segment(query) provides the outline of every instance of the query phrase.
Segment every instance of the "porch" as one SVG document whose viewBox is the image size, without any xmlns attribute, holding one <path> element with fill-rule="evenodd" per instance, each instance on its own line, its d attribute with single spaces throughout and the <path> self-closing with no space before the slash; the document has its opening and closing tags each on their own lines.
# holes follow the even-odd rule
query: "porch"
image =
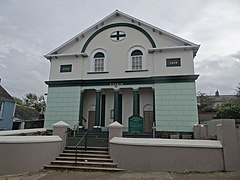
<svg viewBox="0 0 240 180">
<path fill-rule="evenodd" d="M 113 122 L 116 121 L 124 125 L 124 132 L 128 132 L 151 133 L 152 131 L 153 123 L 155 122 L 154 101 L 154 89 L 151 87 L 141 87 L 133 89 L 134 88 L 112 88 L 90 89 L 85 89 L 81 91 L 80 99 L 79 122 L 78 124 L 80 129 L 87 129 L 90 131 L 107 131 L 107 126 Z M 129 123 L 129 118 L 134 115 L 138 117 L 142 117 L 142 121 L 139 121 L 140 124 L 138 125 L 143 127 L 139 129 L 135 129 L 129 126 L 134 126 L 134 123 Z"/>
</svg>

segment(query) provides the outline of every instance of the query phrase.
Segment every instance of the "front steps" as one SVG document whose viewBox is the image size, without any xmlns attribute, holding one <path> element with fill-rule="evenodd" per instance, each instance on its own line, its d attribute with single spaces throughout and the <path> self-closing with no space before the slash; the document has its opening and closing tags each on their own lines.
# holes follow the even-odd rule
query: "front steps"
<svg viewBox="0 0 240 180">
<path fill-rule="evenodd" d="M 109 142 L 108 136 L 108 132 L 95 132 L 89 131 L 87 135 L 87 146 L 94 147 L 108 147 L 108 140 Z M 71 134 L 68 135 L 67 142 L 67 146 L 74 146 L 78 143 L 81 138 L 85 133 L 86 132 L 78 132 L 75 137 Z M 80 146 L 84 146 L 85 144 L 85 140 L 78 145 Z"/>
<path fill-rule="evenodd" d="M 122 169 L 117 168 L 117 164 L 113 163 L 113 161 L 110 157 L 109 153 L 108 152 L 108 148 L 100 147 L 90 147 L 86 150 L 82 147 L 78 147 L 77 154 L 77 158 L 76 156 L 76 152 L 75 147 L 71 146 L 68 146 L 56 159 L 56 160 L 52 161 L 50 165 L 46 165 L 45 164 L 44 169 L 64 170 L 68 170 L 89 171 L 107 171 L 111 172 L 122 171 L 124 170 Z"/>
</svg>

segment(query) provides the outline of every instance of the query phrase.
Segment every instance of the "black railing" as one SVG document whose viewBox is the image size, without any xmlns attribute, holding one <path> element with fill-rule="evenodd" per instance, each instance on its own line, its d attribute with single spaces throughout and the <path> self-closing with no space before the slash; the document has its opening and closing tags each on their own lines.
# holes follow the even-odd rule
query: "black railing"
<svg viewBox="0 0 240 180">
<path fill-rule="evenodd" d="M 87 120 L 82 116 L 81 118 L 83 119 L 86 124 Z"/>
<path fill-rule="evenodd" d="M 74 125 L 73 130 L 73 135 L 75 138 L 76 135 L 79 131 L 80 121 L 78 123 Z M 86 123 L 87 121 L 82 115 L 81 119 Z"/>
<path fill-rule="evenodd" d="M 84 140 L 85 140 L 84 145 L 84 149 L 87 150 L 87 137 L 88 131 L 85 132 L 85 133 L 76 145 L 75 148 L 75 165 L 77 165 L 77 161 L 78 149 L 79 144 Z"/>
</svg>

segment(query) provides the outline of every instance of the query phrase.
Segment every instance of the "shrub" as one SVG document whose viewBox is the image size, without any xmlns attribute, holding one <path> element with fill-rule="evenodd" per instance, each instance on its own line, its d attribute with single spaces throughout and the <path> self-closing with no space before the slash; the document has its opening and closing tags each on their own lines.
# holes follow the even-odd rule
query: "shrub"
<svg viewBox="0 0 240 180">
<path fill-rule="evenodd" d="M 217 110 L 217 114 L 216 115 L 218 119 L 240 119 L 240 106 L 227 106 L 229 107 L 224 107 Z"/>
</svg>

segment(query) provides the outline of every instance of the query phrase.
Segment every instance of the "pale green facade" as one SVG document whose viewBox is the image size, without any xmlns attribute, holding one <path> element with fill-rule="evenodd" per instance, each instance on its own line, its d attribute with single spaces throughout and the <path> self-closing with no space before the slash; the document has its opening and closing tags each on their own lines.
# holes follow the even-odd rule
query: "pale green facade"
<svg viewBox="0 0 240 180">
<path fill-rule="evenodd" d="M 80 95 L 81 91 L 81 87 L 73 86 L 69 87 L 49 87 L 48 90 L 47 106 L 46 113 L 45 128 L 50 129 L 52 129 L 52 124 L 53 124 L 59 121 L 63 121 L 67 123 L 72 127 L 78 122 L 79 118 Z"/>
<path fill-rule="evenodd" d="M 183 83 L 167 83 L 155 84 L 155 103 L 156 125 L 156 131 L 170 131 L 189 132 L 193 132 L 193 125 L 198 123 L 197 104 L 195 85 L 195 82 L 187 82 Z"/>
<path fill-rule="evenodd" d="M 157 83 L 150 85 L 149 83 L 148 87 L 153 87 L 155 96 L 155 113 L 156 131 L 165 131 L 188 132 L 192 132 L 193 125 L 198 123 L 197 104 L 195 82 L 183 82 L 181 83 Z M 77 86 L 70 86 L 68 87 L 49 87 L 48 94 L 46 115 L 45 128 L 52 129 L 52 124 L 53 124 L 59 121 L 63 121 L 69 124 L 73 128 L 79 121 L 80 103 L 81 91 L 85 87 Z M 122 105 L 125 106 L 132 101 L 131 97 L 127 103 Z M 121 86 L 121 88 L 128 88 L 132 86 L 130 85 L 126 86 Z M 139 88 L 145 86 L 144 84 L 135 86 Z M 98 86 L 101 90 L 104 86 Z M 95 100 L 93 100 L 93 104 L 95 104 Z M 126 121 L 126 118 L 121 120 Z M 85 108 L 89 108 L 86 105 Z M 95 99 L 95 96 L 92 98 Z"/>
</svg>

